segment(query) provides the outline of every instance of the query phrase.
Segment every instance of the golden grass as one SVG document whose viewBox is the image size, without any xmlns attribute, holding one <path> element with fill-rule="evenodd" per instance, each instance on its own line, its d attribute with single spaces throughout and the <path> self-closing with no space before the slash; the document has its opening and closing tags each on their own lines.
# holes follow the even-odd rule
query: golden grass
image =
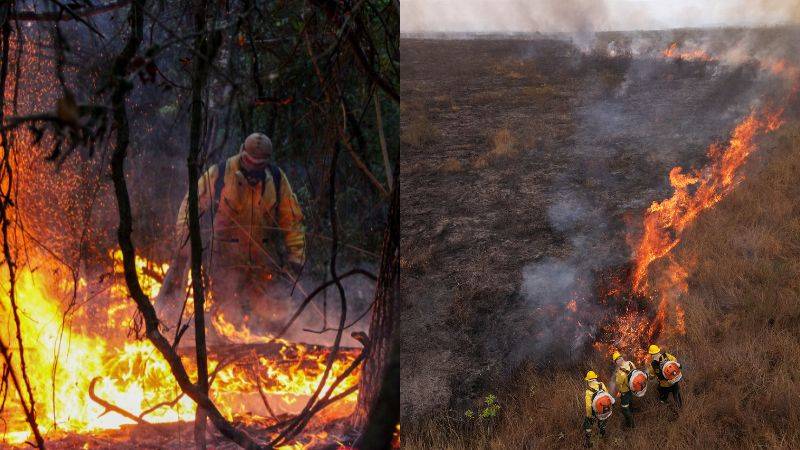
<svg viewBox="0 0 800 450">
<path fill-rule="evenodd" d="M 630 449 L 653 448 L 654 438 L 669 448 L 687 449 L 800 448 L 800 366 L 797 362 L 800 346 L 800 145 L 800 128 L 787 128 L 770 140 L 778 146 L 766 153 L 763 167 L 755 163 L 745 168 L 754 173 L 713 209 L 704 212 L 686 232 L 674 255 L 680 263 L 691 264 L 688 293 L 681 298 L 686 314 L 686 335 L 666 338 L 662 343 L 683 361 L 685 377 L 683 384 L 684 409 L 680 414 L 655 402 L 653 385 L 645 398 L 633 402 L 641 409 L 636 415 L 637 429 L 623 430 L 618 408 L 608 423 L 610 435 L 599 448 Z M 582 445 L 581 418 L 582 371 L 592 365 L 606 381 L 611 373 L 609 362 L 595 361 L 568 372 L 562 370 L 547 374 L 524 368 L 506 390 L 498 386 L 504 415 L 492 428 L 465 425 L 460 416 L 464 411 L 454 411 L 449 419 L 442 417 L 403 426 L 403 447 L 410 449 L 462 449 L 578 448 Z"/>
<path fill-rule="evenodd" d="M 407 106 L 405 115 L 410 116 L 406 125 L 401 128 L 401 140 L 403 144 L 418 147 L 435 142 L 440 136 L 438 128 L 433 124 L 428 116 L 424 111 L 414 110 Z"/>
<path fill-rule="evenodd" d="M 489 142 L 490 151 L 476 158 L 472 164 L 473 168 L 480 169 L 487 167 L 492 161 L 513 158 L 519 154 L 519 150 L 517 140 L 507 126 L 498 130 L 490 137 Z"/>
<path fill-rule="evenodd" d="M 547 84 L 542 83 L 542 84 L 527 86 L 521 88 L 521 96 L 531 98 L 534 100 L 543 100 L 549 98 L 558 96 L 559 94 L 553 85 Z"/>
<path fill-rule="evenodd" d="M 463 168 L 463 164 L 457 159 L 452 157 L 445 160 L 440 167 L 443 172 L 450 173 L 460 172 Z"/>
</svg>

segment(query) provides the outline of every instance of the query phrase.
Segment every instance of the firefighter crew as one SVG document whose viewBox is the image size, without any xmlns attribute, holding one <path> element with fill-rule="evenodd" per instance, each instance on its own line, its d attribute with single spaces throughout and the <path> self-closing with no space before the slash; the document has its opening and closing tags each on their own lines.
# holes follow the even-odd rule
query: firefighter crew
<svg viewBox="0 0 800 450">
<path fill-rule="evenodd" d="M 232 323 L 247 322 L 274 325 L 283 324 L 286 313 L 295 307 L 289 302 L 281 301 L 291 297 L 291 276 L 299 273 L 305 261 L 305 233 L 300 205 L 284 172 L 272 163 L 273 146 L 269 138 L 262 133 L 253 133 L 246 138 L 237 154 L 209 168 L 198 182 L 198 204 L 202 218 L 209 223 L 203 226 L 203 243 L 210 251 L 205 252 L 208 264 L 214 303 L 226 311 L 226 319 Z M 188 253 L 188 193 L 180 207 L 176 224 L 181 252 Z M 233 311 L 227 311 L 226 304 L 236 306 Z"/>
<path fill-rule="evenodd" d="M 601 437 L 605 437 L 606 433 L 606 420 L 598 418 L 593 408 L 592 404 L 595 396 L 600 392 L 608 392 L 605 384 L 599 381 L 596 372 L 589 370 L 584 378 L 587 384 L 585 392 L 585 419 L 583 425 L 585 436 L 585 447 L 592 447 L 591 438 L 591 431 L 594 420 L 597 419 L 599 433 Z"/>
<path fill-rule="evenodd" d="M 615 351 L 612 356 L 612 360 L 615 366 L 614 378 L 617 390 L 620 394 L 620 401 L 626 427 L 633 428 L 634 422 L 631 408 L 631 404 L 633 397 L 633 393 L 630 388 L 628 382 L 628 377 L 636 368 L 632 361 L 626 361 L 618 351 Z"/>
<path fill-rule="evenodd" d="M 651 362 L 647 369 L 650 379 L 658 379 L 658 395 L 659 401 L 663 404 L 667 404 L 669 395 L 671 393 L 678 409 L 682 407 L 682 401 L 678 382 L 671 383 L 662 373 L 662 363 L 669 361 L 675 361 L 677 364 L 677 358 L 673 355 L 663 350 L 657 345 L 654 344 L 649 346 L 648 352 L 651 358 Z"/>
</svg>

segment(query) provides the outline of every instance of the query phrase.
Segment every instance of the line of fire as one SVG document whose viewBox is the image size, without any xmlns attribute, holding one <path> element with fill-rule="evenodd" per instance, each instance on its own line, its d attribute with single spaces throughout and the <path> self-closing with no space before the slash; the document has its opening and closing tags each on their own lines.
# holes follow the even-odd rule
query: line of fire
<svg viewBox="0 0 800 450">
<path fill-rule="evenodd" d="M 257 0 L 162 2 L 147 0 L 81 1 L 21 0 L 0 3 L 0 243 L 0 448 L 137 448 L 363 449 L 399 447 L 399 367 L 396 337 L 399 301 L 399 3 L 395 0 L 342 1 L 326 0 L 272 2 Z"/>
<path fill-rule="evenodd" d="M 547 317 L 551 317 L 562 340 L 583 342 L 577 353 L 594 350 L 609 358 L 616 351 L 624 351 L 638 361 L 646 360 L 648 344 L 666 336 L 685 335 L 685 314 L 679 297 L 687 292 L 691 261 L 679 261 L 671 252 L 680 242 L 683 231 L 707 209 L 712 207 L 728 195 L 743 179 L 740 169 L 759 148 L 759 139 L 781 128 L 785 122 L 784 115 L 789 107 L 796 108 L 798 91 L 800 87 L 800 70 L 784 59 L 769 57 L 745 62 L 752 70 L 776 81 L 782 87 L 772 94 L 764 96 L 734 128 L 727 141 L 712 143 L 707 150 L 707 162 L 701 167 L 686 169 L 680 166 L 673 167 L 668 175 L 672 193 L 670 197 L 652 202 L 641 217 L 627 219 L 632 224 L 625 237 L 631 252 L 630 260 L 622 264 L 594 271 L 587 279 L 579 279 L 572 298 L 559 307 L 552 305 L 541 312 Z M 683 48 L 673 42 L 657 56 L 678 64 L 719 63 L 720 59 L 699 48 Z"/>
</svg>

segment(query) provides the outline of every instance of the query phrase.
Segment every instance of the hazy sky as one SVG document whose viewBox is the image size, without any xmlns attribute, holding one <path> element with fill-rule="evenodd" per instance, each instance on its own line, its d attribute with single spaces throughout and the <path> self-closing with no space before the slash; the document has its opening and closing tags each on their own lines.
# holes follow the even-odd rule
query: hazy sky
<svg viewBox="0 0 800 450">
<path fill-rule="evenodd" d="M 772 25 L 790 22 L 795 23 L 800 19 L 800 0 L 565 0 L 401 0 L 401 32 L 456 31 L 489 32 L 550 31 L 579 31 L 655 29 L 728 25 Z"/>
</svg>

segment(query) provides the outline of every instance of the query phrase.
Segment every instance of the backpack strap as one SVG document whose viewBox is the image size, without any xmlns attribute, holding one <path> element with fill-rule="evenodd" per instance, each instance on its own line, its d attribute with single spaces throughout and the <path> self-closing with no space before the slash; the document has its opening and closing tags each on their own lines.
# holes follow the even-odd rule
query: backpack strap
<svg viewBox="0 0 800 450">
<path fill-rule="evenodd" d="M 665 378 L 661 370 L 661 364 L 662 360 L 660 358 L 659 360 L 653 359 L 652 363 L 651 364 L 656 375 L 659 380 L 666 380 L 666 376 Z"/>
<path fill-rule="evenodd" d="M 635 369 L 630 367 L 633 365 L 629 362 L 628 368 L 622 367 L 620 369 L 622 372 L 626 374 L 626 378 L 629 383 L 630 383 L 631 377 Z"/>
<path fill-rule="evenodd" d="M 275 190 L 275 194 L 276 198 L 274 209 L 274 213 L 273 217 L 277 225 L 278 220 L 278 216 L 280 203 L 281 199 L 281 189 L 282 179 L 281 170 L 275 164 L 268 164 L 268 169 L 270 172 L 272 177 Z"/>
<path fill-rule="evenodd" d="M 219 204 L 222 197 L 222 188 L 225 187 L 225 173 L 228 167 L 228 160 L 225 159 L 217 165 L 217 179 L 214 183 L 214 199 L 211 205 L 211 220 L 213 221 L 219 209 Z M 278 223 L 278 214 L 281 201 L 281 169 L 277 166 L 273 164 L 268 164 L 267 168 L 272 176 L 272 182 L 275 186 L 275 209 L 274 213 L 275 223 Z M 264 187 L 262 185 L 262 196 Z"/>
<path fill-rule="evenodd" d="M 211 220 L 213 221 L 216 214 L 218 210 L 221 199 L 221 192 L 224 186 L 224 184 L 227 166 L 227 159 L 224 159 L 223 161 L 217 164 L 218 176 L 215 182 L 213 194 L 213 199 L 211 213 Z"/>
</svg>

